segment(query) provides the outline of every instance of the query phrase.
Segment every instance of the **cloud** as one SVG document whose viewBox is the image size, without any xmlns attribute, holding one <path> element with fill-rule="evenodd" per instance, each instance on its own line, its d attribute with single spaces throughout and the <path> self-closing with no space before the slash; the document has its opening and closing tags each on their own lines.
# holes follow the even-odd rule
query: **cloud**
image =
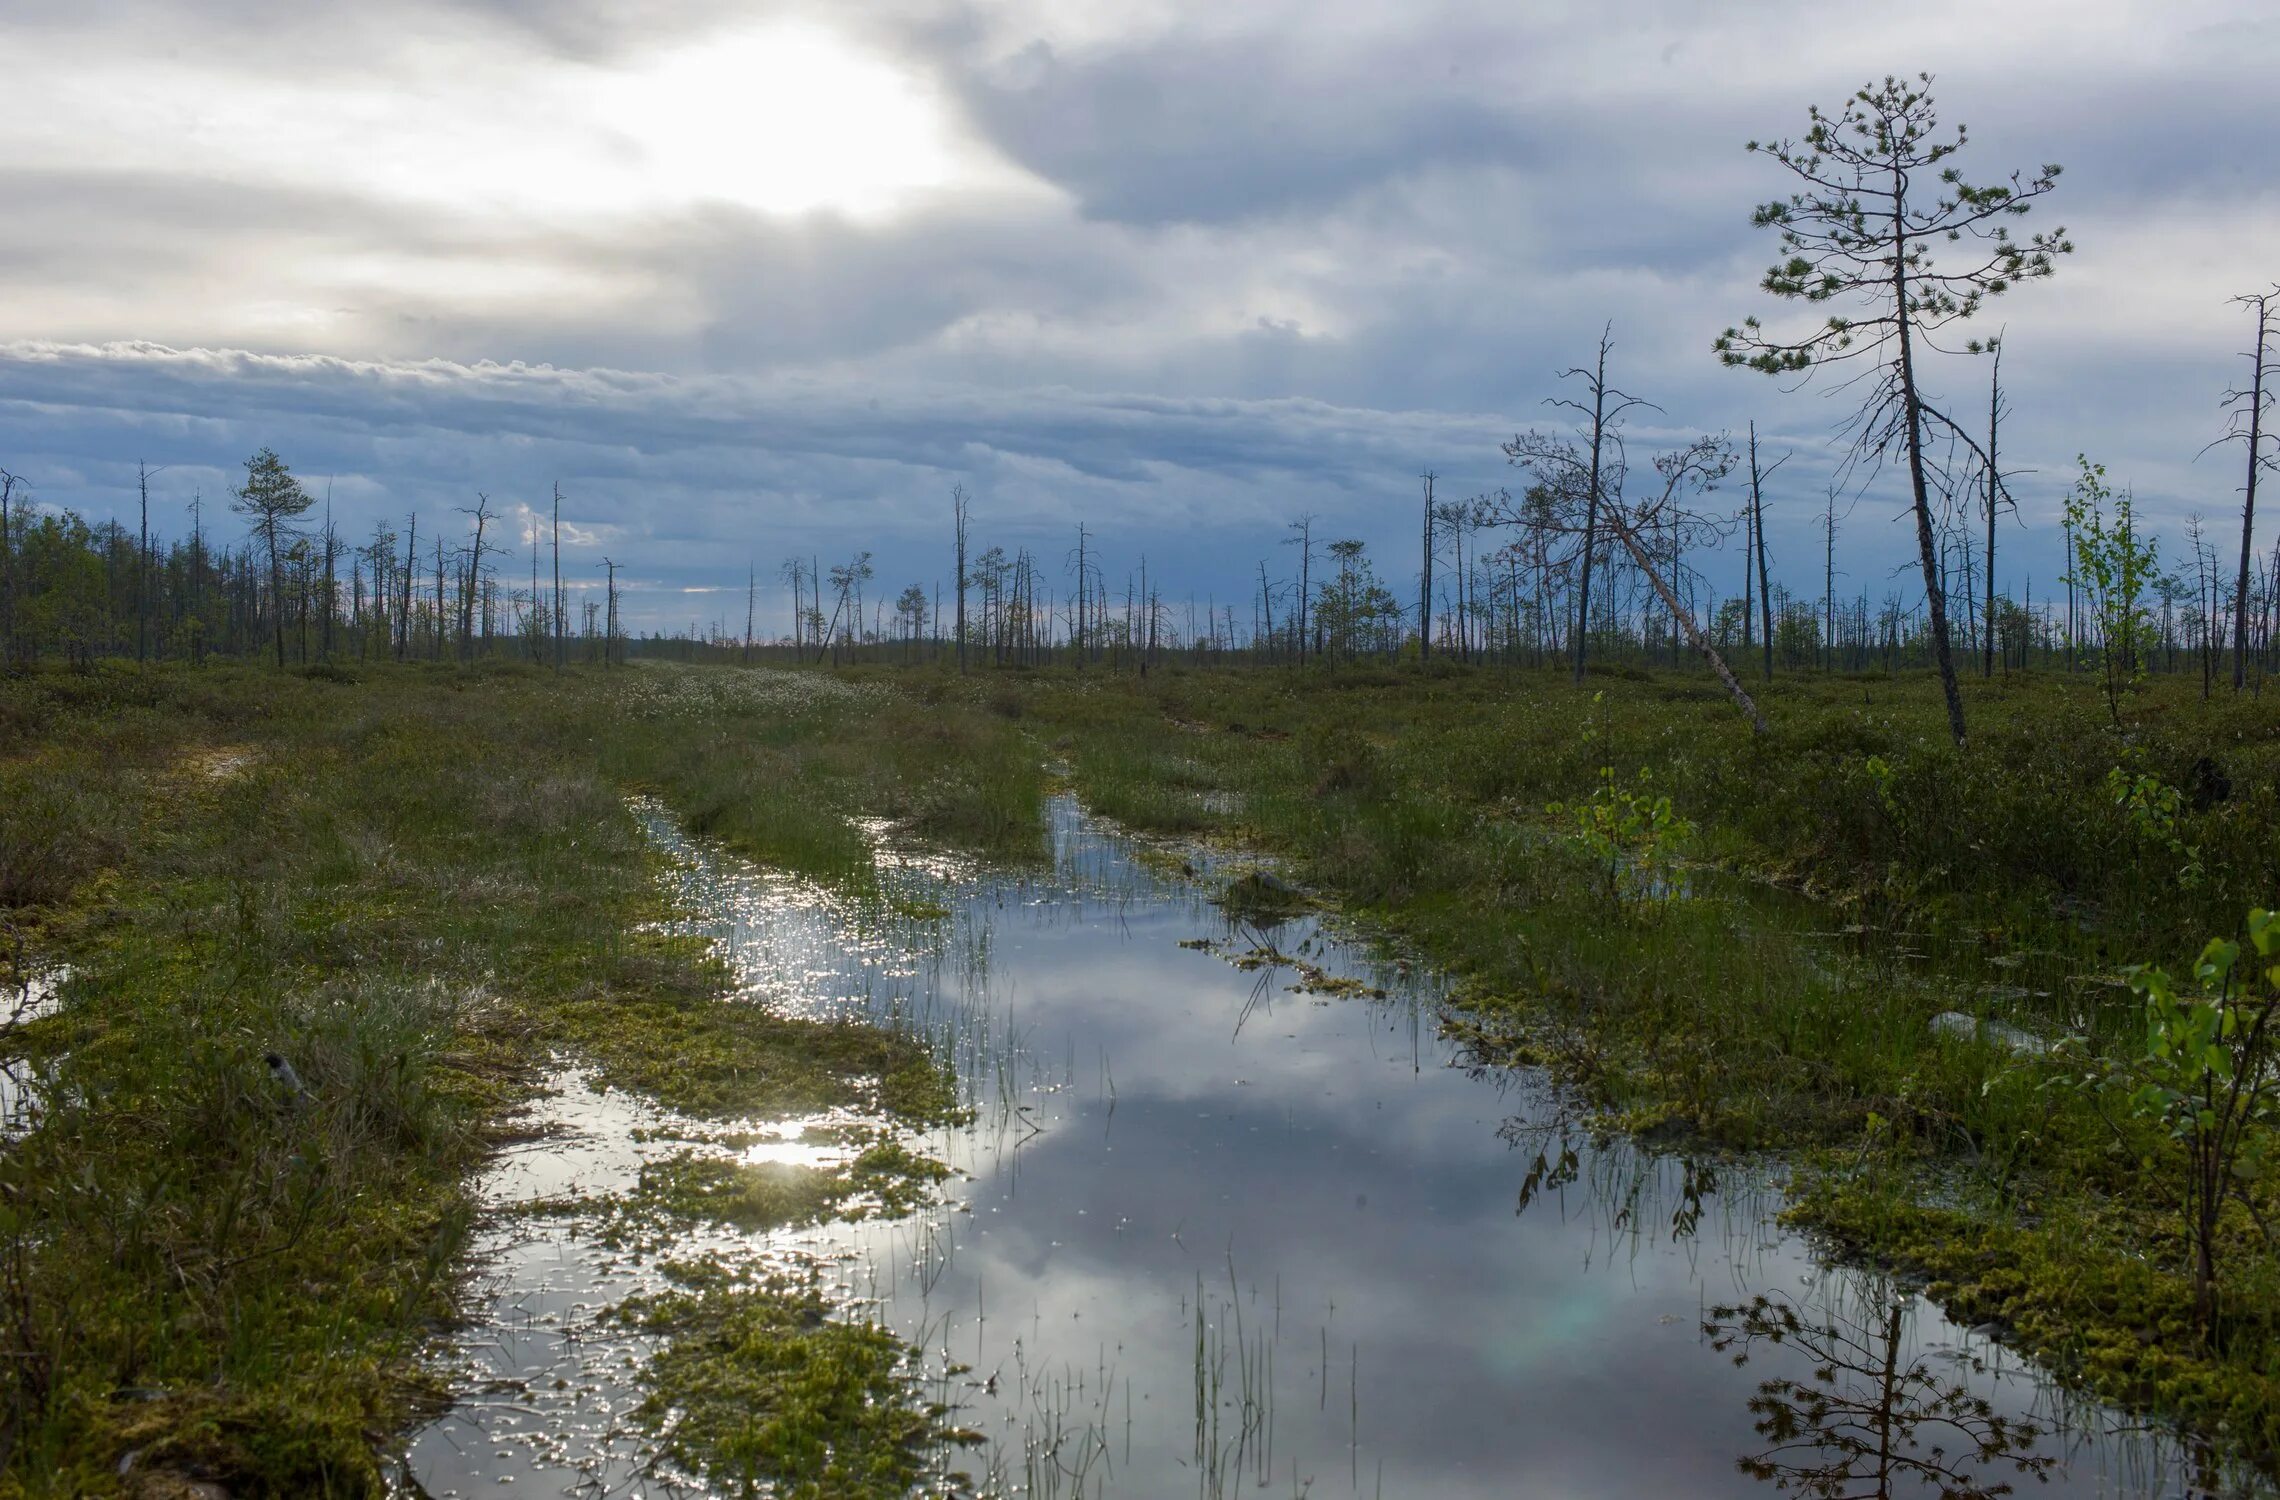
<svg viewBox="0 0 2280 1500">
<path fill-rule="evenodd" d="M 157 346 L 0 345 L 0 440 L 43 494 L 102 512 L 127 502 L 137 457 L 168 466 L 157 493 L 170 504 L 226 492 L 244 456 L 268 443 L 309 480 L 330 477 L 344 528 L 359 532 L 420 510 L 431 526 L 482 488 L 503 505 L 543 508 L 552 483 L 563 484 L 570 545 L 636 557 L 637 581 L 685 590 L 789 553 L 877 551 L 883 577 L 935 580 L 947 567 L 947 492 L 957 482 L 976 492 L 977 531 L 991 544 L 1032 548 L 1052 574 L 1080 518 L 1133 566 L 1144 552 L 1212 587 L 1231 544 L 1252 553 L 1272 548 L 1289 513 L 1311 508 L 1366 523 L 1383 484 L 1400 493 L 1425 455 L 1461 447 L 1492 458 L 1500 424 L 1484 414 L 1367 411 L 1303 399 L 1258 400 L 837 384 L 811 380 L 345 359 Z"/>
<path fill-rule="evenodd" d="M 166 483 L 220 489 L 251 446 L 274 442 L 361 518 L 458 505 L 475 486 L 526 500 L 563 478 L 584 525 L 664 586 L 703 587 L 746 555 L 867 548 L 911 578 L 939 574 L 942 492 L 967 482 L 991 524 L 1053 565 L 1079 518 L 1224 596 L 1300 509 L 1372 540 L 1391 575 L 1408 572 L 1414 475 L 1429 463 L 1466 491 L 1509 481 L 1494 442 L 1546 417 L 1542 401 L 1612 319 L 1621 384 L 1659 403 L 1672 431 L 1759 428 L 1800 453 L 1775 495 L 1777 557 L 1817 558 L 1821 479 L 1842 402 L 1715 368 L 1707 342 L 1743 313 L 1775 314 L 1755 283 L 1775 248 L 1747 214 L 1782 185 L 1740 142 L 1802 127 L 1805 109 L 1886 71 L 1931 66 L 1979 176 L 2056 157 L 2068 172 L 2038 223 L 2067 223 L 2081 248 L 2055 281 L 2002 301 L 2030 532 L 2014 555 L 2045 578 L 2058 570 L 2047 522 L 2075 451 L 2096 450 L 2165 526 L 2236 503 L 2215 458 L 2199 461 L 2240 333 L 2224 297 L 2271 279 L 2280 197 L 2256 150 L 2280 22 L 2250 0 L 1984 6 L 1938 0 L 1902 12 L 1672 0 L 1205 5 L 1201 0 L 895 0 L 859 8 L 720 0 L 391 0 L 365 5 L 23 1 L 0 24 L 15 82 L 0 141 L 11 218 L 0 238 L 0 445 L 52 501 L 115 509 L 136 456 L 175 461 Z M 768 59 L 772 38 L 820 36 L 876 99 L 915 101 L 902 130 L 937 163 L 881 197 L 787 211 L 766 186 L 809 184 L 851 128 L 827 109 L 784 117 L 705 60 Z M 1883 490 L 1841 543 L 1851 572 L 1878 578 L 1906 553 Z M 1961 355 L 1929 367 L 1941 394 L 1973 407 L 1984 371 Z"/>
</svg>

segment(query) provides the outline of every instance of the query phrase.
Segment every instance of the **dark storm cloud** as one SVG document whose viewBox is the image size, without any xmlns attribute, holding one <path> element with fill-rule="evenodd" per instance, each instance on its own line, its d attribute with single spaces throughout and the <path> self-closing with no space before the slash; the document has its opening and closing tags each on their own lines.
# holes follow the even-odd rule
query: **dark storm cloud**
<svg viewBox="0 0 2280 1500">
<path fill-rule="evenodd" d="M 1233 539 L 1253 555 L 1272 550 L 1293 498 L 1353 509 L 1359 486 L 1402 480 L 1421 454 L 1460 446 L 1486 452 L 1498 429 L 1481 416 L 1357 411 L 1299 399 L 1266 402 L 1033 391 L 866 389 L 796 382 L 425 362 L 397 364 L 140 347 L 15 346 L 0 347 L 0 440 L 43 502 L 104 512 L 127 503 L 137 457 L 168 465 L 156 491 L 168 515 L 201 490 L 216 514 L 244 456 L 263 443 L 278 446 L 312 487 L 332 484 L 344 528 L 356 534 L 419 510 L 430 528 L 482 488 L 506 505 L 537 505 L 558 479 L 570 497 L 564 514 L 595 541 L 577 552 L 638 556 L 642 618 L 680 619 L 667 601 L 676 587 L 720 583 L 754 556 L 765 570 L 784 553 L 877 551 L 883 577 L 936 579 L 944 566 L 940 534 L 951 484 L 977 492 L 977 531 L 992 543 L 1029 546 L 1055 568 L 1066 529 L 1080 516 L 1135 563 L 1142 552 L 1196 569 Z"/>
<path fill-rule="evenodd" d="M 1386 89 L 1386 76 L 1417 76 L 1400 58 L 1342 57 L 1328 70 L 1303 70 L 1292 50 L 1267 37 L 1236 37 L 1201 45 L 1171 37 L 1139 49 L 1092 58 L 1066 58 L 1042 40 L 966 86 L 965 99 L 985 132 L 1022 164 L 1074 192 L 1087 215 L 1136 222 L 1230 222 L 1338 204 L 1362 186 L 1452 164 L 1533 165 L 1532 137 L 1507 109 L 1433 89 Z M 1454 69 L 1455 46 L 1436 46 L 1414 61 L 1435 84 Z"/>
</svg>

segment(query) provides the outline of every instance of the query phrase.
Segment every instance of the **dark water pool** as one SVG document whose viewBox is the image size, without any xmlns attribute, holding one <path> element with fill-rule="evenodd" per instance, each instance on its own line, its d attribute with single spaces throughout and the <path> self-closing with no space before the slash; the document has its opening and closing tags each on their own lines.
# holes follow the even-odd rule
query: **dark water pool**
<svg viewBox="0 0 2280 1500">
<path fill-rule="evenodd" d="M 1053 806 L 1054 870 L 1024 879 L 921 858 L 892 864 L 885 881 L 900 911 L 851 903 L 692 844 L 654 807 L 643 815 L 679 857 L 683 901 L 734 966 L 749 1000 L 811 1013 L 880 1015 L 926 1032 L 957 1065 L 977 1120 L 924 1141 L 956 1170 L 943 1205 L 907 1219 L 749 1237 L 709 1230 L 691 1243 L 822 1269 L 854 1313 L 879 1317 L 920 1349 L 920 1379 L 986 1441 L 938 1456 L 966 1490 L 1023 1495 L 1577 1496 L 1938 1495 L 2165 1496 L 2207 1492 L 2178 1446 L 2101 1407 L 2063 1399 L 2019 1359 L 1882 1277 L 1828 1265 L 1775 1221 L 1779 1186 L 1744 1169 L 1592 1142 L 1562 1129 L 1559 1102 L 1537 1077 L 1477 1071 L 1438 1031 L 1435 980 L 1307 917 L 1268 929 L 1232 922 L 1185 880 L 1062 800 Z M 655 1278 L 654 1259 L 608 1250 L 561 1221 L 502 1218 L 486 1231 L 491 1301 L 454 1355 L 464 1398 L 412 1444 L 408 1472 L 433 1495 L 702 1493 L 660 1466 L 628 1412 L 645 1343 L 599 1315 Z M 495 1201 L 630 1184 L 664 1116 L 568 1077 L 542 1112 L 558 1133 L 501 1159 L 490 1184 Z M 787 1133 L 743 1151 L 797 1160 L 817 1149 Z"/>
</svg>

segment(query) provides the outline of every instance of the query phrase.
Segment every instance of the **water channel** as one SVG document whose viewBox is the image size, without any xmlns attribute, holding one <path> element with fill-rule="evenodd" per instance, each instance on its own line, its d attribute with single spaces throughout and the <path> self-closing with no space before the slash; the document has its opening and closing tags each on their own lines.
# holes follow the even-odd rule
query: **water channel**
<svg viewBox="0 0 2280 1500">
<path fill-rule="evenodd" d="M 1559 1100 L 1538 1076 L 1477 1070 L 1438 1030 L 1435 977 L 1311 916 L 1266 929 L 1231 920 L 1188 878 L 1060 799 L 1051 806 L 1052 870 L 1015 875 L 922 856 L 883 859 L 890 902 L 854 902 L 693 843 L 655 806 L 642 814 L 676 859 L 683 908 L 735 969 L 743 999 L 821 1016 L 857 1014 L 922 1030 L 958 1068 L 975 1120 L 916 1141 L 954 1169 L 941 1203 L 910 1217 L 752 1235 L 709 1229 L 671 1247 L 820 1269 L 852 1316 L 876 1317 L 915 1346 L 922 1389 L 982 1439 L 936 1455 L 946 1490 L 1039 1496 L 1745 1496 L 1758 1494 L 2176 1496 L 2210 1493 L 2177 1445 L 2113 1412 L 2064 1397 L 1985 1332 L 1956 1327 L 1919 1296 L 1874 1274 L 1828 1264 L 1774 1219 L 1782 1197 L 1763 1169 L 1693 1162 L 1563 1132 Z M 410 1445 L 406 1485 L 430 1495 L 697 1495 L 704 1485 L 663 1465 L 631 1411 L 648 1339 L 607 1319 L 609 1307 L 658 1283 L 657 1254 L 605 1244 L 576 1220 L 498 1213 L 484 1233 L 485 1305 L 453 1353 L 462 1398 Z M 628 1189 L 648 1162 L 704 1133 L 567 1073 L 486 1185 L 493 1204 Z M 814 1122 L 790 1122 L 718 1147 L 758 1160 L 829 1161 Z"/>
</svg>

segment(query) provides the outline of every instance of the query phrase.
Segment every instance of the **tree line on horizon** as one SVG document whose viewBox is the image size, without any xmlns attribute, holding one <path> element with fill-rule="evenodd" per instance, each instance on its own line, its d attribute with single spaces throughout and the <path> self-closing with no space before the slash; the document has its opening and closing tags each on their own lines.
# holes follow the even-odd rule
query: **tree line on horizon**
<svg viewBox="0 0 2280 1500">
<path fill-rule="evenodd" d="M 2280 547 L 2260 557 L 2254 543 L 2257 479 L 2280 464 L 2271 418 L 2280 359 L 2280 288 L 2237 298 L 2251 324 L 2247 378 L 2223 396 L 2221 445 L 2239 443 L 2246 461 L 2237 555 L 2195 514 L 2171 563 L 2097 465 L 2083 458 L 2062 521 L 2067 569 L 2041 596 L 1998 590 L 1998 518 L 2015 504 L 2002 460 L 2002 338 L 1955 338 L 1991 298 L 2051 275 L 2073 246 L 2063 229 L 2018 238 L 2009 227 L 2058 184 L 2057 165 L 1975 186 L 1954 162 L 1969 136 L 1940 129 L 1927 75 L 1865 86 L 1832 113 L 1813 108 L 1802 137 L 1748 144 L 1784 171 L 1791 189 L 1752 214 L 1781 246 L 1761 289 L 1818 317 L 1785 334 L 1747 316 L 1712 345 L 1722 365 L 1802 381 L 1827 373 L 1858 398 L 1822 509 L 1819 593 L 1797 593 L 1776 576 L 1767 544 L 1765 481 L 1787 458 L 1711 434 L 1634 462 L 1625 419 L 1654 404 L 1611 383 L 1612 324 L 1550 405 L 1567 425 L 1523 431 L 1502 447 L 1519 483 L 1452 501 L 1424 471 L 1417 572 L 1399 593 L 1358 538 L 1325 534 L 1311 513 L 1289 522 L 1284 568 L 1261 559 L 1247 599 L 1174 602 L 1145 557 L 1113 578 L 1087 525 L 1055 571 L 1028 547 L 970 549 L 971 495 L 954 490 L 951 582 L 874 594 L 871 554 L 784 559 L 790 629 L 766 638 L 758 629 L 758 569 L 747 569 L 744 616 L 632 641 L 622 627 L 615 560 L 599 600 L 580 584 L 574 612 L 561 576 L 559 485 L 547 540 L 532 509 L 526 538 L 502 546 L 489 496 L 479 492 L 456 541 L 414 515 L 359 542 L 341 536 L 278 454 L 261 449 L 229 500 L 247 528 L 234 544 L 211 545 L 198 498 L 188 538 L 153 543 L 145 466 L 139 530 L 28 504 L 30 486 L 0 468 L 0 660 L 269 656 L 274 660 L 524 658 L 554 666 L 643 654 L 742 660 L 955 659 L 959 667 L 1072 661 L 1144 670 L 1162 658 L 1290 663 L 1410 656 L 1563 668 L 1581 682 L 1591 662 L 1705 662 L 1753 721 L 1763 721 L 1743 679 L 1787 666 L 1840 670 L 1929 666 L 1939 675 L 1953 739 L 1968 735 L 1957 678 L 1969 669 L 2102 665 L 2109 675 L 2187 669 L 2240 690 L 2280 667 Z M 1839 594 L 1836 557 L 1842 491 L 1859 493 L 1889 468 L 1902 475 L 1921 588 Z M 1928 366 L 1956 356 L 1986 360 L 1984 408 L 1953 410 L 1930 394 Z M 1697 563 L 1739 538 L 1743 592 L 1719 598 Z"/>
</svg>

